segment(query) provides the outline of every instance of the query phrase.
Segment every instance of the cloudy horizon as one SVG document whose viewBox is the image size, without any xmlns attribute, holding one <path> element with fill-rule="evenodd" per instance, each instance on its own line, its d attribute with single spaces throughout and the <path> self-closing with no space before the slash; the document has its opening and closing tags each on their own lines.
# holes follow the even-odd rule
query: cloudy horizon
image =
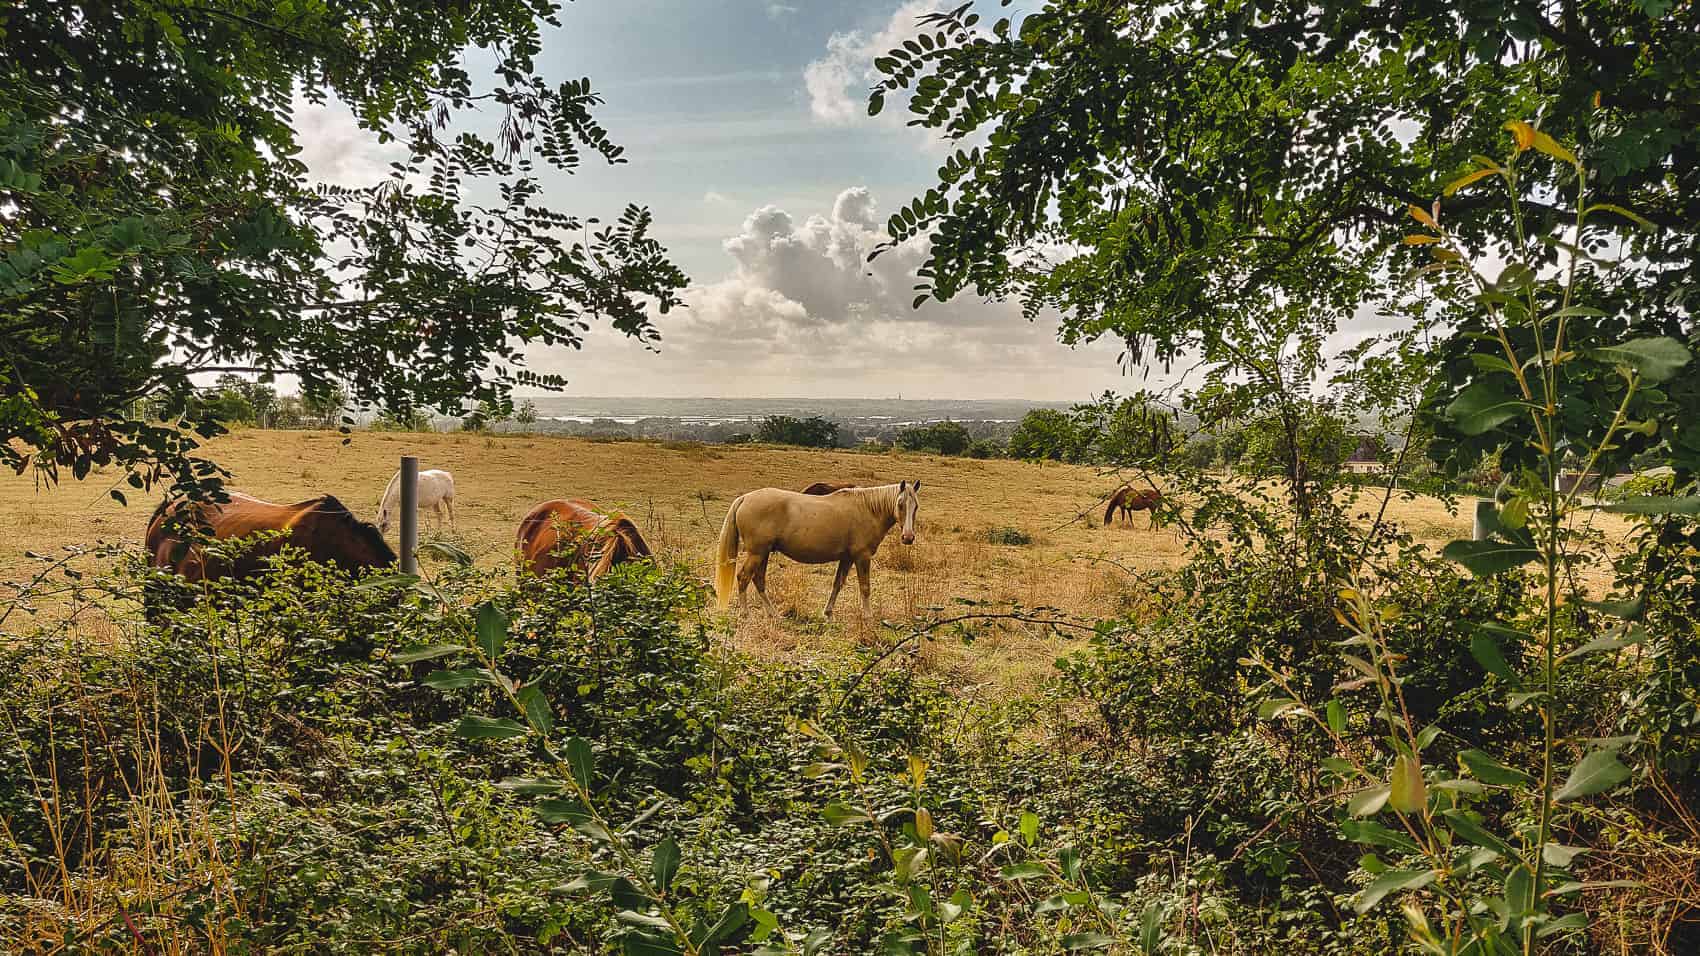
<svg viewBox="0 0 1700 956">
<path fill-rule="evenodd" d="M 870 119 L 864 110 L 873 57 L 914 32 L 917 17 L 944 4 L 915 0 L 867 6 L 754 0 L 712 7 L 675 0 L 637 0 L 621 4 L 574 3 L 562 10 L 562 29 L 548 31 L 538 65 L 554 79 L 588 75 L 607 103 L 596 113 L 630 161 L 612 168 L 589 161 L 573 176 L 551 172 L 545 182 L 550 205 L 575 214 L 612 219 L 628 201 L 648 206 L 655 217 L 652 233 L 692 279 L 682 297 L 688 307 L 653 317 L 662 339 L 653 350 L 595 324 L 580 350 L 535 348 L 526 352 L 533 369 L 565 375 L 570 397 L 893 397 L 1082 400 L 1109 390 L 1132 391 L 1151 382 L 1121 373 L 1118 343 L 1062 346 L 1054 314 L 1029 323 L 1014 302 L 986 302 L 971 293 L 912 309 L 915 272 L 926 256 L 924 241 L 912 239 L 868 263 L 890 212 L 933 184 L 942 144 L 903 123 L 901 109 Z M 305 160 L 315 178 L 354 186 L 377 182 L 401 154 L 396 144 L 380 145 L 338 104 L 297 108 Z"/>
</svg>

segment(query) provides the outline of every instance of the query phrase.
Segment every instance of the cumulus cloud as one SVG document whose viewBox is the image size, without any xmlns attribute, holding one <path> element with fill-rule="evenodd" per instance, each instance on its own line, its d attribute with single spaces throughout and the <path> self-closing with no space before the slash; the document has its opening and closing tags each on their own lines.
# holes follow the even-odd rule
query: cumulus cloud
<svg viewBox="0 0 1700 956">
<path fill-rule="evenodd" d="M 831 124 L 847 124 L 865 115 L 867 93 L 880 76 L 872 67 L 872 60 L 920 33 L 918 17 L 944 8 L 937 0 L 905 0 L 894 12 L 884 26 L 876 31 L 855 30 L 831 35 L 827 41 L 825 54 L 804 66 L 804 81 L 813 117 L 819 121 Z"/>
<path fill-rule="evenodd" d="M 312 177 L 319 181 L 354 188 L 373 186 L 388 177 L 390 163 L 406 159 L 406 148 L 399 143 L 380 144 L 376 135 L 360 127 L 352 111 L 339 100 L 333 98 L 322 104 L 314 104 L 298 94 L 293 100 L 294 126 L 301 149 L 299 159 L 306 164 Z"/>
<path fill-rule="evenodd" d="M 639 356 L 612 345 L 620 360 L 569 375 L 584 393 L 858 395 L 895 393 L 974 396 L 1081 397 L 1116 384 L 1115 348 L 1101 345 L 1072 351 L 1055 341 L 1055 321 L 1028 323 L 1013 303 L 986 303 L 970 295 L 912 309 L 916 272 L 928 252 L 924 237 L 901 244 L 869 263 L 866 255 L 885 238 L 878 202 L 865 187 L 841 190 L 828 213 L 799 217 L 771 204 L 753 210 L 722 246 L 732 263 L 723 278 L 691 287 L 684 296 L 689 307 L 662 318 L 660 352 Z M 617 379 L 601 380 L 602 367 L 621 369 Z M 599 356 L 612 344 L 602 340 L 589 346 Z"/>
</svg>

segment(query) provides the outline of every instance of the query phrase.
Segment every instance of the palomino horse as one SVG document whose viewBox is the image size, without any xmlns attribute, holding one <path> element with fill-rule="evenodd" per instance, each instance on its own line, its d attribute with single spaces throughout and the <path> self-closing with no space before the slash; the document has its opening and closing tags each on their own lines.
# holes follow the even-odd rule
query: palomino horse
<svg viewBox="0 0 1700 956">
<path fill-rule="evenodd" d="M 1164 500 L 1162 494 L 1154 489 L 1135 490 L 1130 486 L 1123 486 L 1110 498 L 1104 517 L 1105 526 L 1111 525 L 1113 513 L 1119 508 L 1124 521 L 1131 523 L 1132 512 L 1143 510 L 1149 512 L 1150 527 L 1156 527 L 1157 519 L 1156 507 Z"/>
<path fill-rule="evenodd" d="M 766 487 L 740 496 L 731 503 L 720 534 L 716 556 L 715 586 L 718 606 L 722 611 L 729 605 L 740 544 L 748 553 L 736 574 L 740 602 L 752 580 L 770 614 L 777 612 L 765 592 L 765 575 L 770 554 L 776 551 L 802 564 L 839 563 L 824 615 L 829 617 L 852 564 L 856 568 L 864 616 L 869 613 L 869 568 L 872 557 L 891 528 L 901 522 L 901 541 L 912 545 L 920 482 L 862 488 L 847 488 L 822 497 Z"/>
<path fill-rule="evenodd" d="M 857 487 L 856 483 L 850 482 L 816 481 L 801 491 L 806 495 L 823 496 L 844 489 Z"/>
<path fill-rule="evenodd" d="M 144 542 L 154 566 L 169 569 L 191 581 L 250 576 L 262 568 L 264 560 L 279 553 L 287 545 L 304 550 L 312 560 L 334 564 L 348 572 L 393 566 L 398 559 L 376 527 L 355 517 L 337 498 L 327 495 L 288 505 L 277 504 L 230 491 L 228 502 L 189 502 L 181 499 L 164 501 L 153 511 Z M 209 533 L 214 540 L 234 539 L 265 531 L 287 532 L 248 549 L 233 560 L 210 555 L 176 535 L 181 531 Z"/>
<path fill-rule="evenodd" d="M 449 527 L 454 528 L 455 521 L 453 504 L 455 493 L 453 476 L 448 471 L 433 469 L 419 472 L 417 484 L 417 509 L 422 512 L 429 507 L 432 511 L 440 529 L 443 524 L 444 514 L 446 510 Z M 379 504 L 377 525 L 381 533 L 387 533 L 392 520 L 399 521 L 400 499 L 400 474 L 399 469 L 388 484 Z"/>
<path fill-rule="evenodd" d="M 622 514 L 600 514 L 591 503 L 580 499 L 557 499 L 538 504 L 520 522 L 516 540 L 516 551 L 520 567 L 542 577 L 559 568 L 570 568 L 573 578 L 584 573 L 592 583 L 613 567 L 627 561 L 650 557 L 652 552 L 634 524 Z"/>
</svg>

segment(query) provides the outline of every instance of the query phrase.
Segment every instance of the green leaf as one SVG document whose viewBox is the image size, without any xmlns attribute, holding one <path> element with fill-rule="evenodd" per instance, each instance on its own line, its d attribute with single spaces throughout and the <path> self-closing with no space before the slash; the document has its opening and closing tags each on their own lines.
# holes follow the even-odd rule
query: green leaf
<svg viewBox="0 0 1700 956">
<path fill-rule="evenodd" d="M 1507 857 L 1516 857 L 1516 851 L 1508 842 L 1490 832 L 1474 820 L 1467 811 L 1459 809 L 1450 809 L 1443 812 L 1443 817 L 1455 835 L 1474 845 L 1487 848 Z"/>
<path fill-rule="evenodd" d="M 435 671 L 423 678 L 422 683 L 436 690 L 454 690 L 479 685 L 499 686 L 500 682 L 492 671 L 485 668 L 466 668 L 453 670 L 441 670 Z"/>
<path fill-rule="evenodd" d="M 553 729 L 553 714 L 548 702 L 537 685 L 527 685 L 519 690 L 515 695 L 521 706 L 528 723 L 541 734 L 548 735 Z"/>
<path fill-rule="evenodd" d="M 1461 564 L 1478 577 L 1485 577 L 1511 570 L 1539 559 L 1541 554 L 1537 549 L 1519 544 L 1513 544 L 1494 541 L 1454 540 L 1445 546 L 1442 553 L 1448 558 Z"/>
<path fill-rule="evenodd" d="M 562 781 L 550 778 L 522 777 L 506 778 L 496 785 L 500 788 L 524 795 L 539 796 L 550 796 L 566 791 L 566 784 Z"/>
<path fill-rule="evenodd" d="M 1515 685 L 1517 682 L 1515 674 L 1504 658 L 1498 643 L 1487 631 L 1478 629 L 1471 639 L 1470 651 L 1472 655 L 1485 671 L 1498 677 L 1502 680 Z"/>
<path fill-rule="evenodd" d="M 1410 757 L 1402 754 L 1395 758 L 1391 773 L 1389 803 L 1395 811 L 1406 814 L 1418 813 L 1426 804 L 1426 788 L 1420 762 Z"/>
<path fill-rule="evenodd" d="M 589 818 L 589 814 L 577 800 L 572 798 L 543 799 L 535 807 L 539 817 L 544 823 L 553 825 L 562 823 L 575 824 Z"/>
<path fill-rule="evenodd" d="M 1588 207 L 1586 213 L 1590 214 L 1596 211 L 1604 211 L 1613 213 L 1629 220 L 1642 229 L 1649 232 L 1656 231 L 1656 227 L 1652 222 L 1628 209 L 1616 204 L 1602 203 L 1597 203 Z"/>
<path fill-rule="evenodd" d="M 658 890 L 664 893 L 668 890 L 681 862 L 680 850 L 674 838 L 667 837 L 654 846 L 652 857 L 652 875 L 654 883 Z"/>
<path fill-rule="evenodd" d="M 505 718 L 493 718 L 476 715 L 468 715 L 461 718 L 453 731 L 456 735 L 468 740 L 485 739 L 506 739 L 526 736 L 528 732 L 524 726 L 513 720 Z"/>
<path fill-rule="evenodd" d="M 1389 894 L 1406 890 L 1422 888 L 1433 882 L 1438 874 L 1432 870 L 1419 870 L 1393 869 L 1386 872 L 1360 892 L 1354 908 L 1360 914 L 1367 912 Z"/>
<path fill-rule="evenodd" d="M 584 892 L 603 892 L 608 890 L 620 877 L 614 874 L 594 870 L 590 870 L 571 881 L 558 887 L 558 891 L 571 893 Z"/>
<path fill-rule="evenodd" d="M 1659 336 L 1636 339 L 1616 346 L 1610 346 L 1592 350 L 1591 354 L 1598 359 L 1614 364 L 1627 366 L 1637 372 L 1643 382 L 1658 383 L 1670 379 L 1691 362 L 1691 353 L 1683 344 L 1671 337 Z"/>
<path fill-rule="evenodd" d="M 575 736 L 568 739 L 565 746 L 565 756 L 574 777 L 580 787 L 587 791 L 591 789 L 594 769 L 594 757 L 590 744 L 582 738 Z"/>
<path fill-rule="evenodd" d="M 1504 885 L 1504 896 L 1507 906 L 1511 913 L 1521 915 L 1532 912 L 1536 898 L 1533 873 L 1527 866 L 1516 865 L 1507 873 Z"/>
<path fill-rule="evenodd" d="M 1447 414 L 1463 434 L 1474 436 L 1482 434 L 1519 414 L 1524 409 L 1533 407 L 1506 393 L 1500 384 L 1479 380 L 1468 387 L 1448 406 Z"/>
<path fill-rule="evenodd" d="M 1062 948 L 1067 951 L 1077 951 L 1106 948 L 1118 942 L 1117 938 L 1093 931 L 1085 931 L 1064 936 L 1062 940 Z"/>
<path fill-rule="evenodd" d="M 1626 647 L 1638 645 L 1646 640 L 1648 636 L 1645 630 L 1638 626 L 1633 626 L 1625 629 L 1624 633 L 1604 635 L 1589 641 L 1561 655 L 1559 660 L 1565 660 L 1597 652 L 1618 650 Z"/>
<path fill-rule="evenodd" d="M 393 663 L 407 664 L 439 658 L 468 650 L 465 646 L 453 644 L 414 644 L 402 648 L 390 657 Z"/>
<path fill-rule="evenodd" d="M 1344 734 L 1347 724 L 1347 718 L 1343 705 L 1336 699 L 1331 699 L 1326 706 L 1326 719 L 1329 727 L 1335 734 Z"/>
<path fill-rule="evenodd" d="M 1548 922 L 1537 931 L 1536 936 L 1540 938 L 1544 938 L 1561 933 L 1583 931 L 1589 926 L 1589 915 L 1584 912 L 1574 912 Z"/>
<path fill-rule="evenodd" d="M 1568 868 L 1578 856 L 1590 852 L 1590 848 L 1553 843 L 1548 843 L 1542 849 L 1542 858 L 1550 865 L 1563 868 Z"/>
<path fill-rule="evenodd" d="M 1677 514 L 1686 515 L 1700 515 L 1700 496 L 1642 496 L 1631 498 L 1627 498 L 1607 505 L 1599 506 L 1598 510 L 1614 513 L 1653 515 Z"/>
<path fill-rule="evenodd" d="M 701 950 L 716 947 L 728 939 L 751 920 L 752 914 L 748 903 L 741 901 L 730 906 L 712 926 L 698 938 L 693 941 Z"/>
<path fill-rule="evenodd" d="M 1602 792 L 1628 779 L 1631 775 L 1629 769 L 1620 762 L 1614 750 L 1596 750 L 1587 755 L 1573 767 L 1567 781 L 1552 795 L 1555 801 L 1573 800 Z"/>
<path fill-rule="evenodd" d="M 1007 865 L 998 870 L 1001 879 L 1015 881 L 1044 877 L 1049 875 L 1049 870 L 1041 864 L 1029 861 Z"/>
<path fill-rule="evenodd" d="M 1363 817 L 1372 816 L 1377 813 L 1386 805 L 1391 793 L 1391 788 L 1386 784 L 1360 791 L 1347 801 L 1347 812 L 1355 817 Z"/>
<path fill-rule="evenodd" d="M 865 813 L 839 801 L 834 801 L 827 804 L 822 811 L 824 817 L 830 826 L 849 826 L 857 823 L 872 822 L 872 818 Z"/>
<path fill-rule="evenodd" d="M 1645 613 L 1646 603 L 1646 594 L 1627 600 L 1603 600 L 1597 601 L 1583 600 L 1579 603 L 1598 612 L 1630 621 L 1638 620 Z"/>
<path fill-rule="evenodd" d="M 1481 750 L 1472 749 L 1463 751 L 1458 754 L 1459 761 L 1468 772 L 1477 779 L 1488 785 L 1521 787 L 1533 784 L 1533 779 L 1529 775 L 1500 763 Z"/>
<path fill-rule="evenodd" d="M 492 603 L 486 602 L 478 607 L 476 613 L 476 630 L 479 646 L 490 660 L 497 660 L 501 655 L 508 632 L 508 623 L 506 615 Z"/>
<path fill-rule="evenodd" d="M 1406 834 L 1392 830 L 1372 819 L 1360 820 L 1348 820 L 1340 822 L 1341 833 L 1354 842 L 1363 843 L 1415 853 L 1421 849 Z"/>
<path fill-rule="evenodd" d="M 1018 828 L 1026 844 L 1030 846 L 1035 842 L 1040 822 L 1038 816 L 1030 811 L 1024 811 L 1019 818 Z"/>
</svg>

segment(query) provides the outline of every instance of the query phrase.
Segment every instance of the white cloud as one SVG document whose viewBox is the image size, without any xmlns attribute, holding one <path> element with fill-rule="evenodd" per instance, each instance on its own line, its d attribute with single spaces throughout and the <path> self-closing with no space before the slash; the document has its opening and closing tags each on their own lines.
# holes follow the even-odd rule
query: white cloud
<svg viewBox="0 0 1700 956">
<path fill-rule="evenodd" d="M 584 361 L 563 369 L 581 394 L 784 395 L 846 396 L 903 394 L 975 397 L 1084 398 L 1105 388 L 1128 386 L 1118 375 L 1113 344 L 1071 350 L 1057 343 L 1055 318 L 1030 324 L 1013 303 L 986 303 L 968 293 L 952 301 L 911 308 L 917 271 L 927 253 L 926 239 L 910 240 L 868 263 L 867 255 L 885 236 L 876 199 L 862 186 L 840 191 L 828 213 L 799 218 L 772 204 L 755 209 L 721 246 L 731 258 L 731 270 L 717 280 L 693 286 L 683 295 L 689 307 L 657 319 L 663 337 L 657 353 L 643 353 L 597 331 L 587 344 Z M 537 354 L 542 366 L 561 364 Z"/>
<path fill-rule="evenodd" d="M 702 198 L 702 202 L 713 205 L 731 205 L 733 201 L 730 197 L 720 192 L 711 189 L 705 192 Z"/>
<path fill-rule="evenodd" d="M 792 4 L 773 2 L 767 4 L 765 8 L 768 17 L 774 20 L 778 20 L 783 18 L 798 11 L 798 7 Z"/>
<path fill-rule="evenodd" d="M 812 115 L 819 121 L 831 124 L 845 124 L 865 115 L 867 93 L 880 76 L 872 65 L 874 59 L 920 33 L 918 17 L 944 8 L 937 0 L 905 0 L 893 13 L 883 28 L 873 33 L 859 30 L 833 34 L 828 40 L 825 54 L 805 66 L 804 80 Z"/>
<path fill-rule="evenodd" d="M 376 135 L 360 127 L 351 110 L 339 100 L 332 98 L 323 104 L 313 104 L 297 92 L 292 105 L 294 111 L 293 124 L 301 150 L 298 158 L 307 165 L 310 177 L 318 181 L 354 188 L 376 185 L 388 177 L 391 163 L 406 159 L 406 148 L 398 142 L 380 143 Z"/>
</svg>

